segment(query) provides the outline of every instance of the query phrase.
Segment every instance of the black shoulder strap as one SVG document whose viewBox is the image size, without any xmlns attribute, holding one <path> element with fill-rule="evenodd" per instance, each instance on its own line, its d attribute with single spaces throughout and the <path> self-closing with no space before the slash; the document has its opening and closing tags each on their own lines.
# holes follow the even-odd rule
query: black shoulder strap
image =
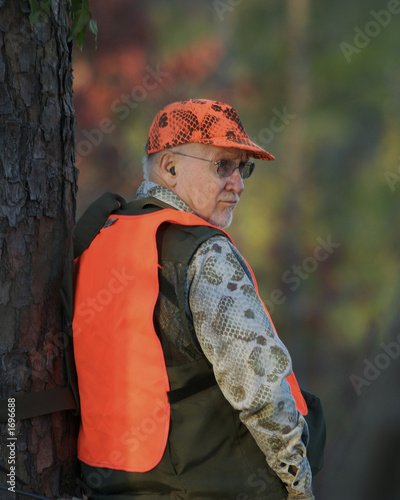
<svg viewBox="0 0 400 500">
<path fill-rule="evenodd" d="M 152 197 L 146 197 L 144 198 L 138 198 L 126 204 L 121 211 L 121 214 L 128 215 L 140 215 L 153 212 L 165 208 L 175 208 L 170 205 L 156 198 Z"/>
<path fill-rule="evenodd" d="M 73 351 L 72 325 L 73 313 L 73 286 L 72 282 L 74 259 L 78 257 L 85 251 L 101 229 L 111 213 L 127 207 L 127 203 L 121 196 L 111 193 L 106 193 L 89 206 L 77 223 L 73 231 L 69 252 L 65 263 L 63 281 L 61 291 L 61 297 L 63 308 L 63 321 L 64 353 L 67 376 L 67 387 L 50 389 L 38 392 L 11 396 L 15 398 L 16 418 L 20 420 L 65 410 L 74 410 L 77 414 L 79 410 L 79 397 L 77 379 Z M 0 424 L 8 421 L 8 399 L 1 399 L 0 404 Z"/>
<path fill-rule="evenodd" d="M 89 206 L 75 226 L 73 233 L 73 256 L 75 260 L 78 257 L 88 248 L 90 244 L 99 232 L 110 214 L 118 210 L 126 208 L 127 204 L 125 200 L 119 195 L 107 192 Z"/>
<path fill-rule="evenodd" d="M 308 413 L 305 417 L 309 431 L 309 441 L 307 447 L 307 457 L 311 467 L 312 475 L 315 476 L 323 468 L 324 462 L 324 452 L 326 441 L 326 423 L 324 414 L 322 404 L 319 398 L 313 394 L 307 391 L 302 389 L 301 392 L 307 404 L 308 409 Z"/>
</svg>

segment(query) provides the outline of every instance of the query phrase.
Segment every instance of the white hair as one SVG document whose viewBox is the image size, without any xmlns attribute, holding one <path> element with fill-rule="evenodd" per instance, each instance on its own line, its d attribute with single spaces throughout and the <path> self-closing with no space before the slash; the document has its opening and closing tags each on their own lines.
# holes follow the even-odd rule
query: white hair
<svg viewBox="0 0 400 500">
<path fill-rule="evenodd" d="M 143 168 L 143 174 L 144 178 L 146 181 L 150 180 L 152 170 L 157 163 L 160 151 L 156 153 L 153 153 L 149 155 L 142 158 Z"/>
</svg>

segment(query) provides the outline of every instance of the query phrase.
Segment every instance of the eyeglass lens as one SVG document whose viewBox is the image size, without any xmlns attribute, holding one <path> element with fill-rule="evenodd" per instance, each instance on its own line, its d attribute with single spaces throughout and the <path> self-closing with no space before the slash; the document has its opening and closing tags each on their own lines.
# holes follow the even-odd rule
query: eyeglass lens
<svg viewBox="0 0 400 500">
<path fill-rule="evenodd" d="M 236 167 L 236 162 L 231 160 L 222 160 L 218 162 L 217 173 L 223 177 L 227 177 L 231 176 L 236 168 L 238 168 L 241 178 L 244 179 L 250 177 L 255 167 L 254 163 L 249 161 L 245 162 L 241 162 L 238 167 Z"/>
</svg>

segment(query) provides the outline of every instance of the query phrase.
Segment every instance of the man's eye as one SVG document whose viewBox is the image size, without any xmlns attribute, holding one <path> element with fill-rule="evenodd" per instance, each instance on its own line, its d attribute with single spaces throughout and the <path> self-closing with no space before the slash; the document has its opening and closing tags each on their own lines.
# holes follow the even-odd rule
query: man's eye
<svg viewBox="0 0 400 500">
<path fill-rule="evenodd" d="M 217 173 L 221 176 L 229 176 L 230 172 L 229 160 L 220 160 L 217 164 Z"/>
</svg>

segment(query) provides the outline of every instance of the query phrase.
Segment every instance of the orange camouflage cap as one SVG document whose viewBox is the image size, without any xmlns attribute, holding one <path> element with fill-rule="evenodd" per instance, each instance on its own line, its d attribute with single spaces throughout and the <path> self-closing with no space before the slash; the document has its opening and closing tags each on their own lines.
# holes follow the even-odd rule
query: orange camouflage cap
<svg viewBox="0 0 400 500">
<path fill-rule="evenodd" d="M 229 105 L 217 101 L 202 99 L 189 100 L 175 102 L 166 106 L 157 113 L 150 128 L 146 143 L 146 151 L 148 155 L 183 144 L 192 143 L 198 143 L 229 148 L 236 148 L 247 151 L 249 155 L 257 159 L 266 160 L 275 160 L 274 156 L 251 141 L 246 132 L 235 109 Z"/>
</svg>

